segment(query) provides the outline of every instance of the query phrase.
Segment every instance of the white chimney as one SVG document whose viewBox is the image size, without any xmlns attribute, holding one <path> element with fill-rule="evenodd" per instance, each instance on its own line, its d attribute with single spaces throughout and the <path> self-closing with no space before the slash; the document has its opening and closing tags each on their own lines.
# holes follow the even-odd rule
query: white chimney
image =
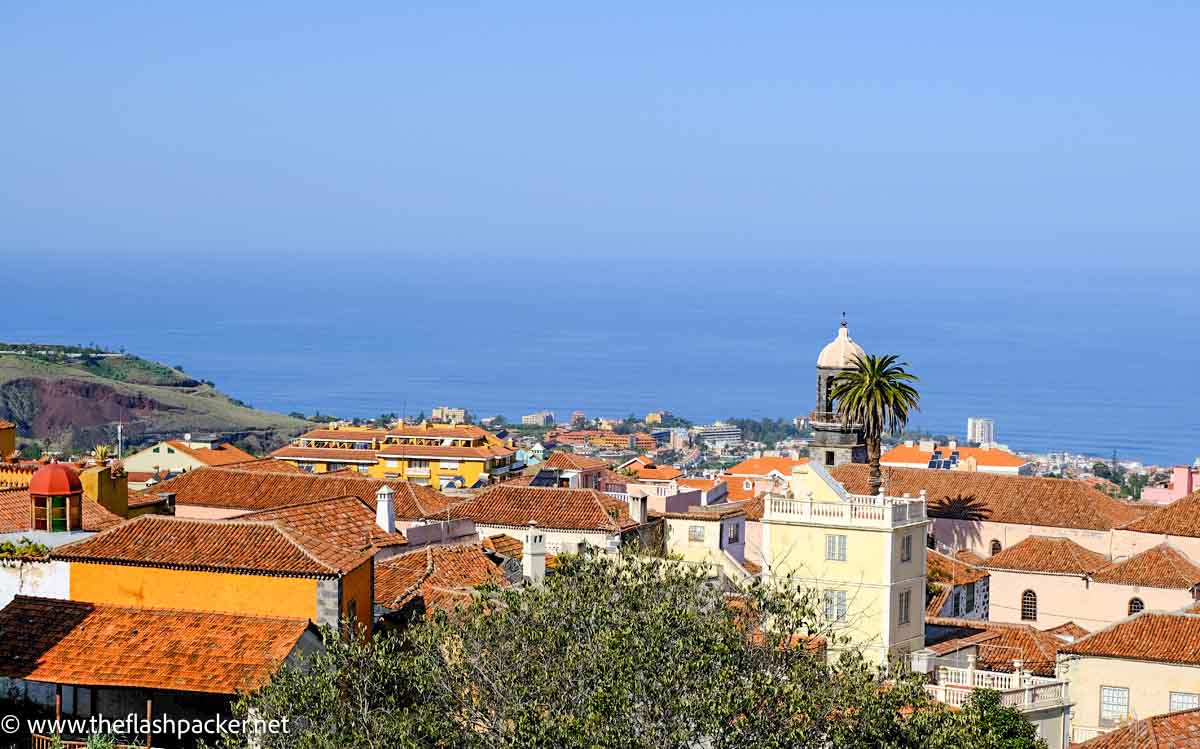
<svg viewBox="0 0 1200 749">
<path fill-rule="evenodd" d="M 955 440 L 949 440 L 948 444 L 949 450 L 953 450 L 957 449 L 958 445 L 957 441 Z"/>
<path fill-rule="evenodd" d="M 629 492 L 628 506 L 630 518 L 638 524 L 643 524 L 647 522 L 648 500 L 646 491 L 640 488 L 635 488 Z"/>
<path fill-rule="evenodd" d="M 523 577 L 533 584 L 541 584 L 545 576 L 545 556 L 546 550 L 544 532 L 539 529 L 535 522 L 531 519 L 526 532 L 522 552 Z"/>
<path fill-rule="evenodd" d="M 376 510 L 376 522 L 379 528 L 388 533 L 394 533 L 396 529 L 394 507 L 394 491 L 385 483 L 378 490 L 376 494 L 377 505 Z"/>
</svg>

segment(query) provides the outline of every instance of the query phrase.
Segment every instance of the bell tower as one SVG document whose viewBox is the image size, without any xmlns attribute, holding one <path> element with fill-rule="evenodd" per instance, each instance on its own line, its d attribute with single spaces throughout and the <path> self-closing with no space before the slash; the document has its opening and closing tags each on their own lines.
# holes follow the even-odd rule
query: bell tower
<svg viewBox="0 0 1200 749">
<path fill-rule="evenodd" d="M 816 362 L 816 395 L 814 409 L 810 417 L 814 437 L 810 446 L 810 459 L 828 468 L 845 463 L 867 463 L 865 440 L 861 427 L 853 424 L 843 424 L 836 412 L 832 396 L 834 380 L 838 374 L 853 369 L 855 357 L 865 357 L 865 352 L 849 335 L 844 312 L 836 338 L 822 349 Z"/>
</svg>

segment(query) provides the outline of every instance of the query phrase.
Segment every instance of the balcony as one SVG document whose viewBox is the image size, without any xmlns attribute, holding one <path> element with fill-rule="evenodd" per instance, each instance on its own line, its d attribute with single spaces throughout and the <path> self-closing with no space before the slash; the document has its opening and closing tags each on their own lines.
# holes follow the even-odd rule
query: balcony
<svg viewBox="0 0 1200 749">
<path fill-rule="evenodd" d="M 426 467 L 409 467 L 405 469 L 405 477 L 429 477 L 431 474 L 430 469 L 427 465 Z"/>
<path fill-rule="evenodd" d="M 810 525 L 851 526 L 887 529 L 927 520 L 925 498 L 895 498 L 891 497 L 847 494 L 845 501 L 815 501 L 810 498 L 799 499 L 770 495 L 765 496 L 764 521 Z"/>
<path fill-rule="evenodd" d="M 973 689 L 988 689 L 998 691 L 1003 705 L 1027 711 L 1058 707 L 1066 707 L 1069 703 L 1068 681 L 1032 675 L 1019 669 L 1016 673 L 1007 673 L 977 670 L 970 667 L 964 668 L 940 666 L 932 674 L 935 683 L 926 685 L 925 690 L 935 700 L 956 707 L 965 705 Z"/>
<path fill-rule="evenodd" d="M 836 412 L 824 411 L 814 411 L 809 414 L 809 420 L 811 425 L 817 428 L 837 428 L 860 429 L 863 424 L 856 422 L 844 423 L 840 414 Z"/>
</svg>

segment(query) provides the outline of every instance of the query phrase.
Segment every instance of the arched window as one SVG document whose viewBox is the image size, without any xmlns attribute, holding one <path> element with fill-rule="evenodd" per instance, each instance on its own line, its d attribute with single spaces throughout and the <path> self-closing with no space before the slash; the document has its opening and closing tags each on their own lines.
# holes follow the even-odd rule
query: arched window
<svg viewBox="0 0 1200 749">
<path fill-rule="evenodd" d="M 1027 590 L 1022 593 L 1021 602 L 1021 619 L 1024 621 L 1037 621 L 1037 594 L 1031 590 Z"/>
<path fill-rule="evenodd" d="M 1130 600 L 1128 606 L 1128 614 L 1133 615 L 1141 612 L 1144 608 L 1144 602 L 1139 598 L 1135 597 Z"/>
<path fill-rule="evenodd" d="M 753 481 L 749 479 L 745 479 L 743 482 L 743 489 L 748 491 L 753 489 Z"/>
<path fill-rule="evenodd" d="M 1002 546 L 999 540 L 993 539 L 990 543 L 990 554 L 994 556 L 1002 551 Z"/>
</svg>

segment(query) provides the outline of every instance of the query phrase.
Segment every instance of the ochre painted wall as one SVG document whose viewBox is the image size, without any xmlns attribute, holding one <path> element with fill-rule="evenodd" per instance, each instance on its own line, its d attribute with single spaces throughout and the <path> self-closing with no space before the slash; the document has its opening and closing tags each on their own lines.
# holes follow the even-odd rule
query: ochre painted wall
<svg viewBox="0 0 1200 749">
<path fill-rule="evenodd" d="M 0 426 L 0 460 L 7 459 L 10 454 L 16 450 L 16 431 L 15 426 L 10 423 L 6 422 L 4 426 Z"/>
<path fill-rule="evenodd" d="M 72 600 L 138 607 L 192 609 L 316 620 L 317 581 L 310 578 L 271 576 L 72 562 L 70 573 L 70 596 Z"/>
<path fill-rule="evenodd" d="M 373 601 L 372 560 L 368 560 L 345 576 L 342 581 L 342 618 L 343 622 L 354 620 L 360 624 L 365 625 L 367 634 L 371 632 L 373 616 Z"/>
</svg>

